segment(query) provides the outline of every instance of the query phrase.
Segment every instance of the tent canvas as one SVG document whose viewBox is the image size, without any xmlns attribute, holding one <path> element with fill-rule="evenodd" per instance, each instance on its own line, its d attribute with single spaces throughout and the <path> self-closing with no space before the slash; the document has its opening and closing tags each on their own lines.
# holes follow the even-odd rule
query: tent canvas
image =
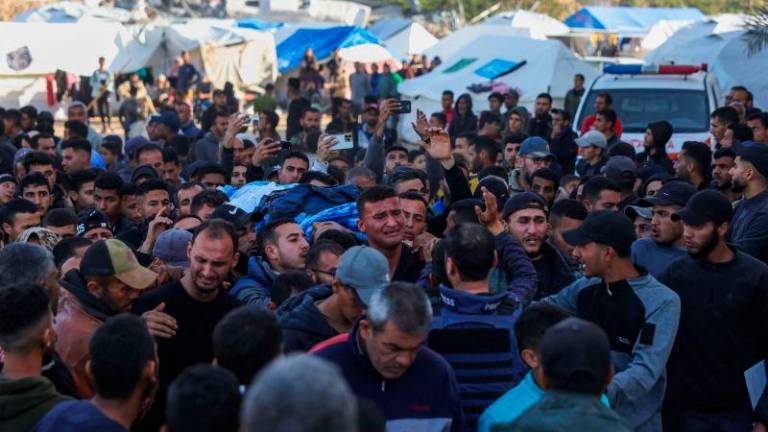
<svg viewBox="0 0 768 432">
<path fill-rule="evenodd" d="M 491 65 L 503 66 L 498 71 L 508 66 L 514 70 L 492 81 L 496 86 L 516 89 L 521 93 L 520 104 L 531 108 L 537 95 L 543 92 L 549 92 L 555 100 L 555 106 L 561 106 L 566 93 L 572 86 L 574 73 L 584 73 L 588 84 L 597 75 L 596 71 L 585 62 L 577 58 L 560 41 L 536 40 L 512 36 L 483 35 L 475 39 L 465 41 L 451 60 L 445 61 L 431 73 L 403 82 L 398 89 L 403 98 L 412 101 L 412 118 L 417 108 L 428 114 L 441 110 L 440 100 L 443 90 L 452 90 L 457 97 L 463 93 L 470 93 L 476 113 L 488 106 L 487 98 L 490 92 L 486 90 L 476 93 L 466 88 L 478 84 L 489 85 L 489 79 L 483 76 Z M 400 134 L 408 141 L 414 141 L 416 137 L 410 127 L 411 117 L 400 121 Z M 515 70 L 514 63 L 526 62 Z M 503 52 L 498 51 L 497 46 L 507 47 Z M 458 63 L 466 63 L 460 68 Z"/>
<path fill-rule="evenodd" d="M 606 31 L 617 32 L 626 36 L 644 36 L 654 24 L 662 20 L 684 20 L 695 21 L 705 18 L 704 14 L 697 8 L 658 8 L 589 6 L 581 9 L 564 20 L 565 25 L 573 29 L 580 29 L 592 31 Z"/>
<path fill-rule="evenodd" d="M 419 23 L 411 23 L 405 28 L 384 40 L 384 45 L 392 54 L 397 55 L 404 59 L 408 59 L 415 54 L 419 55 L 437 43 L 438 39 L 430 33 Z"/>
<path fill-rule="evenodd" d="M 524 28 L 529 30 L 531 38 L 538 39 L 546 39 L 550 37 L 563 36 L 569 34 L 569 28 L 561 22 L 547 15 L 525 10 L 514 10 L 500 13 L 489 18 L 481 23 L 485 25 L 504 25 L 517 28 Z"/>
<path fill-rule="evenodd" d="M 719 33 L 704 33 L 702 26 L 695 25 L 680 30 L 664 44 L 646 56 L 646 61 L 654 63 L 700 64 L 707 63 L 711 72 L 716 76 L 722 92 L 726 94 L 732 86 L 741 85 L 747 87 L 754 95 L 756 106 L 763 108 L 768 107 L 768 83 L 760 72 L 768 67 L 768 51 L 763 51 L 751 57 L 747 55 L 747 48 L 743 38 L 745 31 L 741 30 Z M 709 28 L 713 30 L 716 24 L 710 23 Z"/>
<path fill-rule="evenodd" d="M 132 13 L 124 9 L 105 7 L 90 7 L 84 4 L 67 1 L 63 1 L 57 3 L 45 5 L 38 8 L 30 9 L 14 16 L 12 22 L 63 23 L 90 22 L 94 21 L 99 22 L 126 22 L 132 19 Z"/>
<path fill-rule="evenodd" d="M 431 47 L 424 52 L 428 57 L 432 58 L 438 55 L 444 63 L 451 59 L 468 46 L 468 42 L 485 35 L 503 38 L 513 36 L 525 38 L 529 38 L 530 34 L 529 30 L 524 28 L 518 28 L 501 25 L 482 24 L 464 27 L 447 35 Z M 491 46 L 496 47 L 503 46 L 494 41 Z"/>
<path fill-rule="evenodd" d="M 385 40 L 392 37 L 409 26 L 412 22 L 411 20 L 400 17 L 396 17 L 394 18 L 385 18 L 377 21 L 368 27 L 368 31 L 375 35 L 381 40 Z"/>
</svg>

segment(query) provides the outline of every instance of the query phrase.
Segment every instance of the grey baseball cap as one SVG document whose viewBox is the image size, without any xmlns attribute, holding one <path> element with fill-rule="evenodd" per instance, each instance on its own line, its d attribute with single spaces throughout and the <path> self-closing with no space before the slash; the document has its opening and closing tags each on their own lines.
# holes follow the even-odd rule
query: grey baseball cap
<svg viewBox="0 0 768 432">
<path fill-rule="evenodd" d="M 597 131 L 590 131 L 575 140 L 576 144 L 580 147 L 592 147 L 590 146 L 598 147 L 603 149 L 607 149 L 607 141 L 604 135 Z"/>
<path fill-rule="evenodd" d="M 342 284 L 355 290 L 359 298 L 366 307 L 374 293 L 380 290 L 390 282 L 389 269 L 389 263 L 385 256 L 373 248 L 366 246 L 355 246 L 348 249 L 340 258 L 336 273 L 336 277 Z"/>
<path fill-rule="evenodd" d="M 166 264 L 178 267 L 190 267 L 190 262 L 187 253 L 187 248 L 193 237 L 192 233 L 186 230 L 180 229 L 169 229 L 159 235 L 154 246 L 152 255 L 161 259 Z"/>
</svg>

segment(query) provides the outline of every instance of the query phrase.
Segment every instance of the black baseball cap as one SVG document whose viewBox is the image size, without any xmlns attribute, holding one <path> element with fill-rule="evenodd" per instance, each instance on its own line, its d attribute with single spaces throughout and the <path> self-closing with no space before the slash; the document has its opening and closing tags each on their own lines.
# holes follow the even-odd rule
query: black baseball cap
<svg viewBox="0 0 768 432">
<path fill-rule="evenodd" d="M 768 177 L 768 146 L 761 144 L 754 144 L 750 145 L 743 145 L 738 148 L 736 152 L 738 157 L 740 157 L 742 161 L 746 161 L 752 164 L 759 173 L 764 177 Z"/>
<path fill-rule="evenodd" d="M 145 177 L 149 179 L 159 179 L 159 176 L 156 170 L 152 166 L 148 165 L 140 165 L 133 170 L 131 177 L 131 182 L 136 183 L 140 179 Z"/>
<path fill-rule="evenodd" d="M 598 211 L 590 214 L 578 228 L 564 232 L 563 237 L 566 242 L 574 246 L 583 246 L 592 242 L 612 247 L 622 254 L 627 253 L 631 250 L 631 245 L 636 239 L 635 228 L 633 222 L 622 213 L 610 211 Z"/>
<path fill-rule="evenodd" d="M 541 360 L 543 371 L 555 387 L 560 383 L 566 382 L 583 387 L 596 386 L 605 382 L 610 372 L 611 365 L 610 356 L 610 345 L 608 337 L 603 329 L 594 323 L 573 317 L 564 320 L 553 326 L 546 331 L 540 344 Z"/>
<path fill-rule="evenodd" d="M 685 206 L 688 201 L 696 192 L 696 188 L 690 183 L 683 181 L 670 181 L 661 187 L 654 196 L 642 199 L 637 202 L 637 204 L 643 207 L 651 207 L 655 205 L 660 205 L 664 206 L 669 205 Z"/>
<path fill-rule="evenodd" d="M 530 208 L 542 210 L 545 214 L 548 214 L 548 208 L 546 202 L 543 197 L 533 192 L 525 192 L 516 194 L 509 198 L 503 208 L 502 218 L 505 220 L 514 213 L 521 210 Z"/>
<path fill-rule="evenodd" d="M 725 196 L 716 190 L 709 189 L 698 192 L 691 197 L 684 208 L 672 215 L 672 220 L 681 220 L 686 224 L 694 226 L 700 226 L 710 221 L 719 224 L 725 222 L 730 222 L 733 212 L 732 204 Z"/>
<path fill-rule="evenodd" d="M 108 218 L 103 212 L 93 209 L 82 211 L 78 217 L 78 223 L 76 229 L 78 236 L 83 237 L 88 232 L 94 229 L 103 228 L 113 232 L 113 227 Z"/>
<path fill-rule="evenodd" d="M 251 215 L 238 207 L 231 204 L 226 203 L 217 207 L 211 215 L 210 218 L 214 218 L 223 219 L 233 224 L 236 229 L 242 229 L 251 219 Z"/>
</svg>

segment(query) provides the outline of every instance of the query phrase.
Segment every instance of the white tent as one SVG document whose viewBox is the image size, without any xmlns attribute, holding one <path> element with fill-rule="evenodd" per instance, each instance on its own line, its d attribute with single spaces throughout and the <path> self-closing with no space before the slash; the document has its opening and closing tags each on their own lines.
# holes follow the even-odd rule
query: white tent
<svg viewBox="0 0 768 432">
<path fill-rule="evenodd" d="M 438 39 L 430 33 L 420 24 L 415 22 L 409 24 L 403 29 L 392 36 L 384 40 L 384 44 L 392 54 L 401 56 L 403 58 L 409 58 L 415 54 L 421 54 L 428 49 L 437 43 Z"/>
<path fill-rule="evenodd" d="M 404 82 L 398 88 L 404 99 L 412 101 L 414 117 L 417 108 L 428 114 L 440 110 L 441 93 L 445 90 L 452 90 L 457 98 L 461 93 L 468 93 L 472 96 L 475 114 L 488 107 L 487 97 L 491 91 L 471 92 L 468 87 L 477 84 L 489 84 L 489 78 L 509 69 L 515 64 L 525 63 L 513 71 L 493 80 L 494 84 L 517 90 L 521 93 L 520 104 L 531 109 L 538 93 L 547 92 L 553 96 L 555 106 L 562 106 L 565 94 L 572 86 L 574 73 L 583 73 L 588 83 L 596 76 L 596 71 L 585 62 L 577 58 L 560 41 L 538 40 L 506 35 L 487 34 L 463 41 L 462 45 L 436 69 L 430 73 Z M 408 142 L 416 139 L 409 125 L 412 118 L 400 121 L 400 133 Z M 504 47 L 504 51 L 497 48 Z"/>
<path fill-rule="evenodd" d="M 134 18 L 136 18 L 133 13 L 124 9 L 105 7 L 91 7 L 85 4 L 68 1 L 60 2 L 41 6 L 41 7 L 28 10 L 17 15 L 12 20 L 13 22 L 44 23 L 65 23 L 88 22 L 126 22 Z"/>
<path fill-rule="evenodd" d="M 274 38 L 271 32 L 233 27 L 230 20 L 204 20 L 191 20 L 183 24 L 173 24 L 165 28 L 165 48 L 160 57 L 155 57 L 150 64 L 164 70 L 170 65 L 169 61 L 184 51 L 189 51 L 195 63 L 203 69 L 215 87 L 222 88 L 226 82 L 231 82 L 236 89 L 242 86 L 263 86 L 277 78 L 277 61 Z M 163 65 L 158 65 L 157 61 L 162 61 Z"/>
<path fill-rule="evenodd" d="M 747 55 L 747 47 L 743 38 L 745 30 L 728 31 L 717 33 L 713 31 L 718 24 L 709 23 L 710 34 L 703 30 L 701 25 L 693 25 L 682 29 L 657 49 L 646 56 L 646 62 L 660 64 L 673 62 L 679 64 L 708 64 L 710 70 L 717 78 L 722 91 L 725 95 L 732 86 L 741 85 L 746 87 L 754 94 L 756 107 L 768 107 L 768 84 L 761 72 L 768 68 L 768 51 L 764 50 L 753 56 Z"/>
<path fill-rule="evenodd" d="M 518 28 L 500 25 L 475 25 L 462 28 L 447 35 L 431 47 L 424 52 L 431 58 L 439 56 L 443 62 L 447 61 L 458 52 L 466 48 L 469 42 L 485 35 L 503 38 L 504 37 L 515 36 L 525 38 L 529 38 L 530 34 L 529 30 L 524 28 Z M 497 48 L 501 46 L 494 41 L 491 46 Z"/>
<path fill-rule="evenodd" d="M 679 30 L 694 23 L 693 21 L 683 20 L 661 20 L 651 27 L 648 33 L 641 42 L 641 48 L 646 51 L 650 51 L 655 49 L 665 42 L 674 34 Z"/>
<path fill-rule="evenodd" d="M 569 33 L 569 29 L 564 23 L 544 14 L 523 10 L 503 12 L 489 18 L 482 22 L 483 25 L 502 25 L 511 27 L 528 29 L 531 38 L 538 39 L 545 39 L 558 36 L 564 36 Z"/>
</svg>

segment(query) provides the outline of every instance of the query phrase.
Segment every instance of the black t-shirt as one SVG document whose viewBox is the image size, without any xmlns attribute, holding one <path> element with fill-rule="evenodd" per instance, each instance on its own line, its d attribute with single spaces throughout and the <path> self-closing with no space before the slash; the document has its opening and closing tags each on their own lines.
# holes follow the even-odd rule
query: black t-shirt
<svg viewBox="0 0 768 432">
<path fill-rule="evenodd" d="M 139 315 L 146 311 L 153 309 L 161 303 L 165 303 L 164 312 L 176 319 L 178 326 L 176 335 L 171 338 L 156 338 L 159 362 L 160 387 L 154 405 L 141 425 L 140 430 L 157 430 L 163 421 L 165 406 L 165 395 L 170 384 L 186 367 L 199 363 L 210 363 L 213 358 L 212 336 L 215 326 L 226 314 L 240 305 L 239 301 L 222 291 L 213 301 L 203 302 L 193 299 L 183 287 L 179 280 L 160 287 L 140 297 L 133 305 L 133 312 Z"/>
<path fill-rule="evenodd" d="M 418 281 L 420 273 L 425 264 L 413 251 L 409 246 L 403 244 L 401 256 L 392 279 L 395 281 L 402 281 L 414 283 Z"/>
</svg>

